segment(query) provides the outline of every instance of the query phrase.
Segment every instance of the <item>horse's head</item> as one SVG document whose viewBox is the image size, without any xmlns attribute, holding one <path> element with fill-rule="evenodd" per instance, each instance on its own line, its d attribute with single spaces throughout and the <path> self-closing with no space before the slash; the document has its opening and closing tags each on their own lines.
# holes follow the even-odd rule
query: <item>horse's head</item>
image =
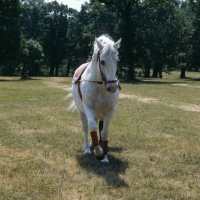
<svg viewBox="0 0 200 200">
<path fill-rule="evenodd" d="M 118 57 L 118 53 L 117 49 L 118 49 L 120 45 L 121 39 L 116 42 L 116 43 L 109 38 L 105 36 L 101 36 L 97 39 L 96 37 L 95 39 L 96 43 L 95 46 L 95 50 L 98 51 L 97 61 L 102 79 L 102 80 L 105 84 L 105 87 L 108 92 L 113 93 L 117 90 L 118 86 L 118 79 L 116 75 L 117 68 L 117 64 L 119 60 Z"/>
</svg>

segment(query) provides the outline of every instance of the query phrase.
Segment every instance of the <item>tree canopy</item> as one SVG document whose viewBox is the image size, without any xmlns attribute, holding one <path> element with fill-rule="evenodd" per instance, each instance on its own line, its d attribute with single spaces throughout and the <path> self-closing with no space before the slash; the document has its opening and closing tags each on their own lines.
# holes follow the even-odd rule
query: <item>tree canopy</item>
<svg viewBox="0 0 200 200">
<path fill-rule="evenodd" d="M 165 0 L 161 1 L 157 0 L 128 0 L 124 1 L 110 0 L 91 0 L 83 5 L 80 11 L 70 8 L 66 5 L 54 1 L 48 3 L 43 0 L 1 0 L 0 5 L 0 75 L 20 75 L 17 69 L 21 68 L 21 74 L 27 74 L 31 76 L 45 75 L 56 76 L 71 76 L 75 69 L 81 64 L 89 60 L 93 50 L 93 46 L 94 38 L 102 34 L 108 34 L 115 40 L 122 38 L 120 53 L 120 61 L 118 69 L 118 76 L 132 80 L 135 78 L 135 68 L 141 68 L 143 71 L 143 76 L 147 78 L 152 76 L 162 78 L 162 70 L 181 69 L 180 77 L 185 78 L 185 70 L 194 70 L 198 71 L 200 67 L 200 0 Z M 150 75 L 150 69 L 154 72 Z"/>
</svg>

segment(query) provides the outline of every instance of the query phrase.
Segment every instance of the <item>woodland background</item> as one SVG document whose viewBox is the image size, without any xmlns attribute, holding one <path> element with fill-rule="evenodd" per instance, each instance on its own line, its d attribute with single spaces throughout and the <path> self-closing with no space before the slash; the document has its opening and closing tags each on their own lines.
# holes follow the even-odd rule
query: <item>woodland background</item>
<svg viewBox="0 0 200 200">
<path fill-rule="evenodd" d="M 106 33 L 110 35 L 115 41 L 120 38 L 122 38 L 121 48 L 119 49 L 120 61 L 117 74 L 121 78 L 132 80 L 137 76 L 141 76 L 146 78 L 153 77 L 158 77 L 162 78 L 162 71 L 170 72 L 170 70 L 179 69 L 181 78 L 186 78 L 186 71 L 199 71 L 200 67 L 200 0 L 188 0 L 184 1 L 178 0 L 126 0 L 122 1 L 114 0 L 91 0 L 83 5 L 80 11 L 70 8 L 66 5 L 60 4 L 55 1 L 47 3 L 43 0 L 0 0 L 0 76 L 19 76 L 23 77 L 34 76 L 71 76 L 76 68 L 81 64 L 90 59 L 93 49 L 94 38 Z M 140 74 L 134 69 L 141 68 Z"/>
</svg>

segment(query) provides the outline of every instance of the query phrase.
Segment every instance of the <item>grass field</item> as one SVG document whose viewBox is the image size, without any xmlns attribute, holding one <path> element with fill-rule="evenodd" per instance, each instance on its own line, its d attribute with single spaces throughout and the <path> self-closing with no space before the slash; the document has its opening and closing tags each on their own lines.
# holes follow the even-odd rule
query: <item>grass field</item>
<svg viewBox="0 0 200 200">
<path fill-rule="evenodd" d="M 71 100 L 64 101 L 63 97 L 68 93 L 67 89 L 71 84 L 71 78 L 45 78 L 39 77 L 24 82 L 15 77 L 0 77 L 0 200 L 21 200 L 25 199 L 50 200 L 81 199 L 120 200 L 200 200 L 200 194 L 200 73 L 185 73 L 189 78 L 183 80 L 178 78 L 180 72 L 174 72 L 170 75 L 164 74 L 164 79 L 144 79 L 138 82 L 130 83 L 122 82 L 122 89 L 118 105 L 110 127 L 109 144 L 110 149 L 109 154 L 110 163 L 107 167 L 100 165 L 93 155 L 89 157 L 83 156 L 84 139 L 81 130 L 81 124 L 76 112 L 67 112 L 66 110 Z"/>
</svg>

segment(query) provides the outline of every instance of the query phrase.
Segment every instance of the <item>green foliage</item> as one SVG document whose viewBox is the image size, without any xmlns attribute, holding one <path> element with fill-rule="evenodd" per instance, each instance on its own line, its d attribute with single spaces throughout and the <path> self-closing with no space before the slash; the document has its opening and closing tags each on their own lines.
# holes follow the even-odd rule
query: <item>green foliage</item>
<svg viewBox="0 0 200 200">
<path fill-rule="evenodd" d="M 35 58 L 30 56 L 26 48 L 22 48 L 24 44 L 23 38 L 20 42 L 20 36 L 39 42 L 43 48 L 44 58 L 39 67 L 43 72 L 49 70 L 49 75 L 54 75 L 58 76 L 60 72 L 68 76 L 73 74 L 74 70 L 82 63 L 90 60 L 93 49 L 94 38 L 102 34 L 108 34 L 115 40 L 122 38 L 121 46 L 119 50 L 120 56 L 120 63 L 118 69 L 118 76 L 131 79 L 135 78 L 134 67 L 141 67 L 145 77 L 150 77 L 150 69 L 153 69 L 153 77 L 162 77 L 162 69 L 167 67 L 168 70 L 174 68 L 199 69 L 200 41 L 200 19 L 200 1 L 189 0 L 185 1 L 175 0 L 166 0 L 162 1 L 154 0 L 128 0 L 124 1 L 110 0 L 91 0 L 90 3 L 85 3 L 79 12 L 55 1 L 48 3 L 43 0 L 6 0 L 0 1 L 0 20 L 1 18 L 0 32 L 1 36 L 0 41 L 0 71 L 4 74 L 11 75 L 22 58 L 31 64 Z M 63 60 L 65 60 L 65 64 L 63 66 Z"/>
<path fill-rule="evenodd" d="M 32 39 L 27 40 L 24 38 L 21 39 L 20 54 L 20 59 L 23 63 L 22 76 L 24 77 L 27 72 L 27 64 L 31 69 L 28 71 L 34 71 L 34 67 L 38 67 L 38 64 L 42 62 L 43 60 L 44 55 L 43 53 L 43 49 L 39 42 L 36 41 Z"/>
<path fill-rule="evenodd" d="M 68 15 L 68 7 L 62 4 L 60 5 L 55 1 L 53 2 L 45 4 L 43 8 L 44 15 L 43 22 L 45 25 L 43 28 L 42 38 L 42 42 L 44 49 L 44 51 L 50 65 L 50 70 L 49 75 L 54 75 L 54 68 L 56 68 L 56 70 L 55 75 L 58 76 L 58 70 L 59 66 L 64 58 L 66 57 L 67 51 L 67 47 L 68 37 L 67 39 L 68 21 L 67 19 Z"/>
<path fill-rule="evenodd" d="M 12 62 L 15 62 L 17 59 L 19 54 L 20 38 L 19 13 L 20 15 L 20 4 L 19 0 L 1 0 L 0 3 L 0 62 L 5 69 L 5 74 L 6 72 L 8 76 L 12 74 Z"/>
<path fill-rule="evenodd" d="M 44 54 L 43 53 L 43 49 L 39 42 L 36 41 L 32 39 L 27 40 L 23 38 L 21 41 L 20 52 L 20 56 L 21 60 L 29 63 L 39 63 L 43 61 Z"/>
<path fill-rule="evenodd" d="M 192 67 L 194 67 L 197 71 L 200 67 L 200 2 L 199 0 L 193 1 L 191 0 L 190 2 L 191 6 L 190 7 L 190 11 L 192 11 L 194 15 L 193 25 L 194 29 L 194 33 L 192 39 L 192 58 L 193 56 L 192 63 Z"/>
</svg>

